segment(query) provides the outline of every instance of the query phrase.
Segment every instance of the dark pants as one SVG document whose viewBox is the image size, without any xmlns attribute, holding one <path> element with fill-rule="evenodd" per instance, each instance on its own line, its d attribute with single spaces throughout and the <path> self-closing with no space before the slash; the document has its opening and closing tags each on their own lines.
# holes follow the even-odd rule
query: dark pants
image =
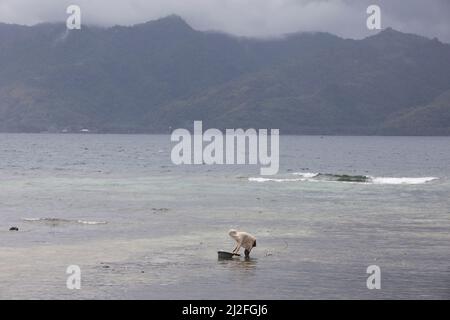
<svg viewBox="0 0 450 320">
<path fill-rule="evenodd" d="M 249 252 L 246 248 L 245 251 L 245 257 L 249 257 L 250 253 L 250 250 Z M 253 247 L 256 247 L 256 239 L 253 244 Z"/>
</svg>

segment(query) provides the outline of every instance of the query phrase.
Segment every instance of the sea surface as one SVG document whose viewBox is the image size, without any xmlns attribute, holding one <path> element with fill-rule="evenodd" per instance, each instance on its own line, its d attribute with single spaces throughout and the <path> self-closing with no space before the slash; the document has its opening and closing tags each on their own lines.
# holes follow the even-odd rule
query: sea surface
<svg viewBox="0 0 450 320">
<path fill-rule="evenodd" d="M 260 166 L 225 165 L 221 166 L 196 165 L 174 166 L 170 159 L 172 145 L 167 135 L 106 135 L 0 134 L 0 299 L 450 299 L 450 137 L 358 137 L 282 136 L 280 143 L 280 170 L 277 176 L 260 177 Z M 251 232 L 258 240 L 250 259 L 217 260 L 217 250 L 232 250 L 234 243 L 227 233 L 230 227 Z M 381 268 L 381 289 L 368 290 L 366 268 L 375 264 Z M 66 284 L 70 264 L 81 268 L 81 290 L 69 290 Z M 11 226 L 18 226 L 19 232 L 9 231 Z"/>
</svg>

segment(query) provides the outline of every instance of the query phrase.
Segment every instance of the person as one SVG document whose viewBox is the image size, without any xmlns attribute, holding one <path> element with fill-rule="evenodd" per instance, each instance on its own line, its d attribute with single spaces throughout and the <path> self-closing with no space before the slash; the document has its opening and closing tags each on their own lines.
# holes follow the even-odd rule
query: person
<svg viewBox="0 0 450 320">
<path fill-rule="evenodd" d="M 236 229 L 232 229 L 228 231 L 231 238 L 232 237 L 236 242 L 237 243 L 235 248 L 231 251 L 235 254 L 239 254 L 239 251 L 242 246 L 245 250 L 245 256 L 247 259 L 250 255 L 251 250 L 255 247 L 256 247 L 256 238 L 252 235 L 246 232 L 240 231 L 234 230 Z"/>
</svg>

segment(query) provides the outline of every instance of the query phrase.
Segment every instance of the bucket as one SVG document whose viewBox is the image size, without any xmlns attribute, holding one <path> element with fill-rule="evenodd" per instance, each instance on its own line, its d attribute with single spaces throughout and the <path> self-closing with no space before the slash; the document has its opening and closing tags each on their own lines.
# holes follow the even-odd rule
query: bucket
<svg viewBox="0 0 450 320">
<path fill-rule="evenodd" d="M 218 259 L 220 260 L 224 260 L 231 259 L 235 256 L 239 256 L 241 255 L 229 252 L 223 251 L 218 251 Z"/>
</svg>

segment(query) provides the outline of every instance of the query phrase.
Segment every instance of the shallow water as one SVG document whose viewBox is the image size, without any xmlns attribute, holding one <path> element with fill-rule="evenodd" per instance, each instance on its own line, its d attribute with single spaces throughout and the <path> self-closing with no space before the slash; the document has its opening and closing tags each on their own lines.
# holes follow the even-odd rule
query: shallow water
<svg viewBox="0 0 450 320">
<path fill-rule="evenodd" d="M 450 137 L 324 137 L 286 136 L 281 139 L 281 166 L 279 174 L 268 181 L 259 176 L 259 166 L 173 166 L 170 161 L 171 144 L 168 136 L 134 135 L 56 135 L 0 134 L 0 299 L 86 298 L 187 299 L 191 298 L 208 299 L 226 298 L 247 299 L 360 299 L 450 298 Z M 244 229 L 256 235 L 258 242 L 250 260 L 217 261 L 217 249 L 232 250 L 233 244 L 226 231 L 231 228 Z M 82 290 L 66 289 L 66 267 L 78 264 L 82 271 Z M 382 290 L 368 290 L 366 268 L 370 265 L 379 265 L 382 273 Z M 336 175 L 366 176 L 372 179 L 364 183 L 317 179 L 316 173 Z M 9 226 L 19 226 L 20 232 L 8 232 Z"/>
</svg>

